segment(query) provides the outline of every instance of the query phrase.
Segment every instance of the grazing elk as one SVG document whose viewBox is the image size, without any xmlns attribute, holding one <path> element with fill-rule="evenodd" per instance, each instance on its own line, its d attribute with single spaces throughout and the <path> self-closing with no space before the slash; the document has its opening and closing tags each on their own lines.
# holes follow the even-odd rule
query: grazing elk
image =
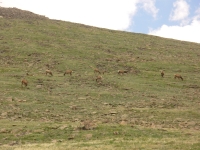
<svg viewBox="0 0 200 150">
<path fill-rule="evenodd" d="M 128 73 L 128 70 L 118 70 L 118 74 L 121 74 Z"/>
<path fill-rule="evenodd" d="M 94 73 L 98 73 L 101 74 L 100 70 L 96 68 L 94 69 Z"/>
<path fill-rule="evenodd" d="M 177 74 L 175 74 L 174 77 L 175 80 L 177 78 L 182 80 L 183 82 L 183 79 L 181 75 Z"/>
<path fill-rule="evenodd" d="M 90 66 L 94 71 L 94 73 L 98 73 L 101 74 L 101 71 L 97 68 L 93 68 L 95 67 Z"/>
<path fill-rule="evenodd" d="M 46 75 L 50 74 L 49 75 L 53 76 L 53 75 L 52 71 L 48 70 L 46 70 L 45 74 L 46 72 Z"/>
<path fill-rule="evenodd" d="M 66 70 L 64 73 L 64 77 L 67 73 L 68 74 L 72 75 L 72 72 L 74 71 L 70 70 Z"/>
<path fill-rule="evenodd" d="M 164 71 L 162 69 L 161 73 L 161 76 L 164 77 Z"/>
<path fill-rule="evenodd" d="M 25 79 L 22 79 L 21 84 L 22 88 L 23 86 L 27 87 L 28 83 L 29 82 Z"/>
<path fill-rule="evenodd" d="M 100 75 L 96 77 L 96 82 L 102 81 L 102 75 L 101 77 Z"/>
</svg>

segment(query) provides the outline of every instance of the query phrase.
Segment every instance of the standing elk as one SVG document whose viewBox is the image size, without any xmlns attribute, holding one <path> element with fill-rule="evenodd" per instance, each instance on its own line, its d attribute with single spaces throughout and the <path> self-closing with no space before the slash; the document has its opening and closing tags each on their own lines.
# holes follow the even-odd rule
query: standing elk
<svg viewBox="0 0 200 150">
<path fill-rule="evenodd" d="M 164 71 L 162 69 L 161 73 L 161 76 L 164 77 Z"/>
<path fill-rule="evenodd" d="M 26 88 L 28 84 L 28 81 L 25 79 L 22 79 L 21 83 L 21 87 L 25 86 Z"/>
<path fill-rule="evenodd" d="M 182 80 L 183 82 L 183 79 L 181 75 L 177 74 L 175 74 L 174 77 L 175 80 L 177 78 Z"/>
</svg>

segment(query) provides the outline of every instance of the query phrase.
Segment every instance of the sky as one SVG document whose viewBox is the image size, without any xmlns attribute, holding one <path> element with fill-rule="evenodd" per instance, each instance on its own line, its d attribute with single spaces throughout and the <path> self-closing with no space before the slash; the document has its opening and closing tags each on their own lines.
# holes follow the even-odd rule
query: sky
<svg viewBox="0 0 200 150">
<path fill-rule="evenodd" d="M 51 19 L 61 20 L 66 21 L 84 24 L 97 27 L 130 32 L 148 34 L 162 37 L 175 39 L 185 41 L 200 43 L 200 0 L 0 0 L 0 6 L 5 7 L 15 7 L 23 10 L 27 10 L 32 12 L 38 14 L 45 16 Z"/>
</svg>

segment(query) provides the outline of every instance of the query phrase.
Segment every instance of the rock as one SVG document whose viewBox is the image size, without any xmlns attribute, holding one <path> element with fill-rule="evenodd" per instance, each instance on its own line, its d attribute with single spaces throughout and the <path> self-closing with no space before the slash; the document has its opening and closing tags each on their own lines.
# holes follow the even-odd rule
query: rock
<svg viewBox="0 0 200 150">
<path fill-rule="evenodd" d="M 127 125 L 127 122 L 123 121 L 122 122 L 121 120 L 120 125 Z"/>
<path fill-rule="evenodd" d="M 45 130 L 41 129 L 37 129 L 32 132 L 36 133 L 41 133 Z"/>
<path fill-rule="evenodd" d="M 42 85 L 36 85 L 36 88 L 41 89 L 42 87 Z"/>
<path fill-rule="evenodd" d="M 84 97 L 79 97 L 78 100 L 86 100 L 88 98 Z"/>
<path fill-rule="evenodd" d="M 5 117 L 9 114 L 7 112 L 3 112 L 1 115 L 3 117 Z"/>
<path fill-rule="evenodd" d="M 68 128 L 68 125 L 64 125 L 58 128 L 61 130 L 65 130 L 64 129 Z"/>
<path fill-rule="evenodd" d="M 111 109 L 110 114 L 117 114 L 117 112 L 113 110 L 112 111 Z"/>
<path fill-rule="evenodd" d="M 91 134 L 86 134 L 85 137 L 87 140 L 91 139 L 93 135 Z"/>
<path fill-rule="evenodd" d="M 9 133 L 11 131 L 5 128 L 1 128 L 3 129 L 0 129 L 0 133 Z"/>
<path fill-rule="evenodd" d="M 8 97 L 7 100 L 7 101 L 12 102 L 13 100 L 13 98 L 12 97 Z"/>
<path fill-rule="evenodd" d="M 75 135 L 73 134 L 69 136 L 68 139 L 69 140 L 71 140 L 75 138 Z"/>
</svg>

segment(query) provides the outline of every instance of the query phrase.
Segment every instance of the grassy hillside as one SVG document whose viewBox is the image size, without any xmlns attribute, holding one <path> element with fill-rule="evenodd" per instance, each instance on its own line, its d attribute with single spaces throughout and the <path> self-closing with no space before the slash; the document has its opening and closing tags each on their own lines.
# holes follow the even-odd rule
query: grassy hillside
<svg viewBox="0 0 200 150">
<path fill-rule="evenodd" d="M 98 28 L 50 19 L 28 12 L 16 9 L 0 8 L 0 30 L 0 145 L 1 149 L 53 149 L 144 149 L 200 149 L 200 142 L 200 58 L 200 45 L 198 44 L 162 38 L 148 35 L 116 31 Z M 99 73 L 94 73 L 93 68 L 97 68 L 101 71 L 107 71 L 100 76 L 104 77 L 101 82 L 94 81 Z M 21 87 L 22 77 L 28 81 L 28 87 Z M 74 70 L 72 75 L 63 76 L 64 72 L 69 69 Z M 117 70 L 129 70 L 127 74 L 118 75 Z M 45 69 L 51 69 L 53 76 L 45 75 Z M 173 79 L 176 73 L 182 75 L 183 81 L 179 79 Z M 161 69 L 165 71 L 163 79 L 160 74 Z"/>
</svg>

